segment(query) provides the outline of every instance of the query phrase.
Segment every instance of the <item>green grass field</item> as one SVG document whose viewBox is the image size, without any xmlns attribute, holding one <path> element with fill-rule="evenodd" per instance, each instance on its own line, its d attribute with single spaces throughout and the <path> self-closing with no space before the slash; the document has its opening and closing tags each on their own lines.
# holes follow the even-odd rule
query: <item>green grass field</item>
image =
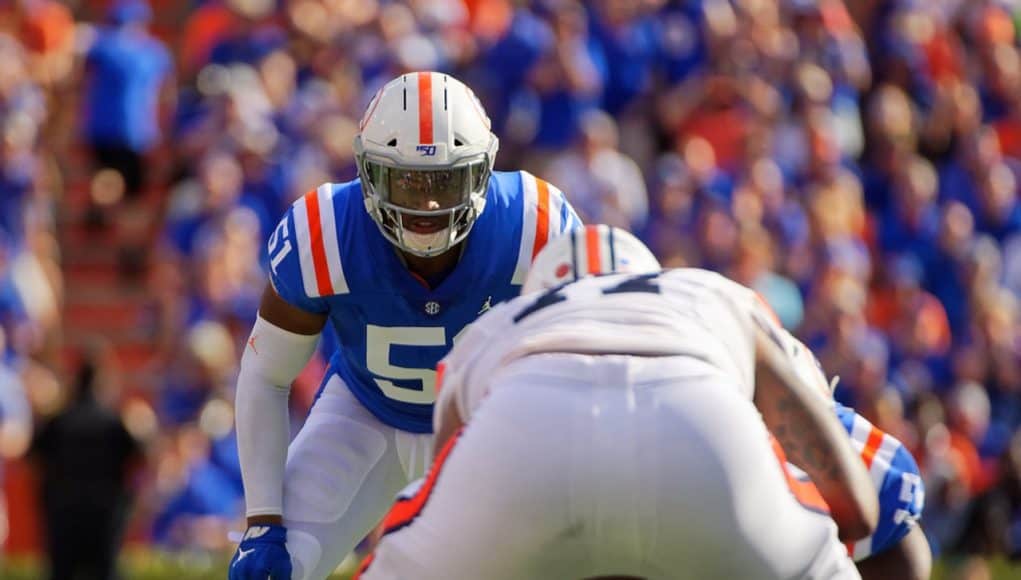
<svg viewBox="0 0 1021 580">
<path fill-rule="evenodd" d="M 120 569 L 124 580 L 225 580 L 229 556 L 212 557 L 192 555 L 186 556 L 174 555 L 152 550 L 131 550 L 122 555 Z M 39 560 L 22 558 L 0 561 L 0 580 L 43 580 L 43 565 Z M 341 573 L 331 576 L 331 580 L 349 580 L 355 571 L 352 563 Z"/>
<path fill-rule="evenodd" d="M 152 551 L 133 551 L 124 555 L 121 569 L 125 580 L 224 580 L 228 558 L 185 558 Z M 969 563 L 964 561 L 948 560 L 939 562 L 932 577 L 933 580 L 963 580 L 973 578 L 990 578 L 994 580 L 1015 580 L 1021 578 L 1021 564 L 1011 564 L 1004 560 L 998 558 L 990 563 L 991 576 L 968 574 Z M 43 571 L 38 561 L 22 560 L 0 562 L 0 578 L 7 580 L 41 580 Z M 331 580 L 349 580 L 353 573 L 353 569 L 331 576 Z"/>
</svg>

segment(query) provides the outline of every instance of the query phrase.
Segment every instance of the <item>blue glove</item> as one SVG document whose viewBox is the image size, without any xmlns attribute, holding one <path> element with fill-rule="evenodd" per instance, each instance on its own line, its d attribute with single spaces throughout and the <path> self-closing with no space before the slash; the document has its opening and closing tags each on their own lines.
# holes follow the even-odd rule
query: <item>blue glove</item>
<svg viewBox="0 0 1021 580">
<path fill-rule="evenodd" d="M 291 580 L 292 566 L 290 556 L 286 548 L 286 528 L 281 525 L 256 525 L 248 528 L 230 564 L 228 580 Z"/>
</svg>

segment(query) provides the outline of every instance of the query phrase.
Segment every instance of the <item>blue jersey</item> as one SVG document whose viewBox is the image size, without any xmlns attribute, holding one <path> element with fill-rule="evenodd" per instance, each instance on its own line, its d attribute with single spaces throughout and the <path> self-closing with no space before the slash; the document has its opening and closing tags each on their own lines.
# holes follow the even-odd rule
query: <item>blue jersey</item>
<svg viewBox="0 0 1021 580">
<path fill-rule="evenodd" d="M 559 189 L 525 172 L 494 172 L 488 186 L 486 206 L 467 238 L 459 264 L 433 289 L 409 271 L 365 209 L 360 181 L 323 185 L 297 200 L 287 212 L 269 240 L 270 279 L 276 291 L 285 301 L 306 311 L 327 314 L 340 344 L 331 359 L 327 377 L 336 372 L 366 408 L 387 425 L 417 433 L 431 432 L 437 361 L 444 357 L 467 325 L 492 306 L 517 295 L 534 255 L 551 239 L 582 224 Z"/>
<path fill-rule="evenodd" d="M 878 429 L 852 409 L 837 403 L 836 408 L 837 415 L 850 436 L 855 449 L 861 456 L 879 493 L 879 520 L 874 534 L 849 546 L 849 551 L 854 560 L 859 561 L 896 545 L 916 524 L 924 506 L 924 488 L 916 462 L 900 441 Z"/>
</svg>

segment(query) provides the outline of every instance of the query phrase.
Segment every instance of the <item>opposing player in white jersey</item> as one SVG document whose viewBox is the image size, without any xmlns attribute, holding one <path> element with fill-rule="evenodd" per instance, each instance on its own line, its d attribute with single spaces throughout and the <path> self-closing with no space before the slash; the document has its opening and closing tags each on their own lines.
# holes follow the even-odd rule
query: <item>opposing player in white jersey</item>
<svg viewBox="0 0 1021 580">
<path fill-rule="evenodd" d="M 788 333 L 780 332 L 779 337 L 797 373 L 809 384 L 814 385 L 832 407 L 848 434 L 855 449 L 868 470 L 877 494 L 879 503 L 879 516 L 875 532 L 860 541 L 847 544 L 848 552 L 856 562 L 863 580 L 895 578 L 899 580 L 923 580 L 929 578 L 931 571 L 931 550 L 918 521 L 924 505 L 925 490 L 915 459 L 899 440 L 878 428 L 852 409 L 838 403 L 831 398 L 835 381 L 827 380 L 822 368 L 815 356 L 805 345 Z M 809 477 L 794 466 L 790 466 L 791 473 L 800 480 L 807 481 Z"/>
<path fill-rule="evenodd" d="M 776 340 L 778 330 L 753 292 L 714 273 L 690 268 L 663 272 L 646 247 L 624 231 L 590 225 L 548 245 L 536 260 L 523 290 L 553 289 L 527 294 L 499 306 L 475 322 L 441 364 L 442 381 L 434 422 L 440 450 L 427 478 L 403 494 L 386 519 L 383 539 L 360 573 L 365 580 L 404 578 L 482 578 L 493 580 L 626 576 L 648 578 L 859 578 L 838 537 L 848 541 L 868 536 L 876 521 L 876 496 L 863 466 L 823 398 L 797 377 Z M 813 476 L 818 486 L 800 485 L 786 473 L 783 449 Z M 767 424 L 783 448 L 771 441 Z"/>
<path fill-rule="evenodd" d="M 527 173 L 492 171 L 498 142 L 477 99 L 465 85 L 442 73 L 422 72 L 403 75 L 385 85 L 368 106 L 354 143 L 360 178 L 344 184 L 324 184 L 295 202 L 269 240 L 270 280 L 259 309 L 259 317 L 242 358 L 237 387 L 237 432 L 249 527 L 230 566 L 230 580 L 323 579 L 386 512 L 395 494 L 429 466 L 436 365 L 470 322 L 493 305 L 517 295 L 533 258 L 549 240 L 580 224 L 575 214 L 557 188 Z M 289 385 L 308 360 L 326 324 L 330 324 L 339 342 L 308 418 L 289 449 L 287 401 Z"/>
</svg>

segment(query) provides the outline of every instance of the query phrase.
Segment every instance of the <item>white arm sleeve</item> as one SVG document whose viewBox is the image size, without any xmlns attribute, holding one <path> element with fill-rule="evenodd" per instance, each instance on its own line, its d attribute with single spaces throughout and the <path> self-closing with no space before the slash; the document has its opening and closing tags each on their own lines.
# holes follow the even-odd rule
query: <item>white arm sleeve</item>
<svg viewBox="0 0 1021 580">
<path fill-rule="evenodd" d="M 241 359 L 236 392 L 235 408 L 238 448 L 245 494 L 247 516 L 264 515 L 282 515 L 283 478 L 289 435 L 288 397 L 291 383 L 308 362 L 319 340 L 319 335 L 303 335 L 291 332 L 274 325 L 259 316 L 256 322 Z"/>
</svg>

